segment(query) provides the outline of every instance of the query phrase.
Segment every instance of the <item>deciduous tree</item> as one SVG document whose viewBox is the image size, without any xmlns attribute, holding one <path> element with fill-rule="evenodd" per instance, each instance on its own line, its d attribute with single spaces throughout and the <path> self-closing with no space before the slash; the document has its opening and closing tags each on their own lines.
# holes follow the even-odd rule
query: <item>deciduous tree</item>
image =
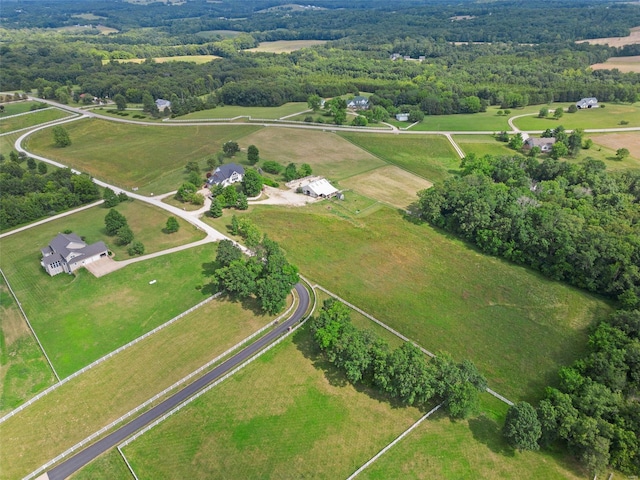
<svg viewBox="0 0 640 480">
<path fill-rule="evenodd" d="M 540 448 L 538 442 L 541 436 L 541 426 L 535 409 L 527 402 L 521 401 L 509 408 L 503 429 L 503 434 L 507 441 L 513 448 L 521 451 L 528 450 L 536 450 Z"/>
<path fill-rule="evenodd" d="M 71 145 L 71 140 L 67 130 L 61 126 L 57 126 L 52 129 L 54 143 L 56 147 L 63 148 Z"/>
<path fill-rule="evenodd" d="M 165 232 L 171 234 L 169 233 L 174 233 L 178 231 L 180 226 L 178 221 L 176 217 L 170 216 L 167 220 L 165 228 Z"/>
</svg>

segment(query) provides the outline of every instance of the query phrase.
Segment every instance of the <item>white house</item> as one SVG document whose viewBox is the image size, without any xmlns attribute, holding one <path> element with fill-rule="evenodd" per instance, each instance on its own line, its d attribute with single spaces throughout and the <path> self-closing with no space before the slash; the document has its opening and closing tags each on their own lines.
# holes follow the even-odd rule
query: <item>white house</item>
<svg viewBox="0 0 640 480">
<path fill-rule="evenodd" d="M 242 181 L 245 172 L 243 167 L 234 163 L 222 165 L 216 168 L 211 176 L 207 180 L 208 186 L 216 185 L 220 185 L 223 187 Z"/>
<path fill-rule="evenodd" d="M 322 178 L 311 182 L 301 187 L 304 194 L 310 196 L 314 198 L 330 198 L 334 196 L 339 192 L 335 187 L 333 187 L 326 179 Z"/>
<path fill-rule="evenodd" d="M 347 106 L 348 108 L 357 109 L 368 109 L 369 105 L 369 101 L 366 97 L 362 96 L 357 96 L 347 102 Z"/>
<path fill-rule="evenodd" d="M 409 120 L 409 113 L 399 113 L 395 115 L 396 120 L 399 121 L 405 122 Z"/>
<path fill-rule="evenodd" d="M 103 241 L 88 245 L 75 233 L 65 234 L 60 233 L 51 241 L 49 245 L 41 250 L 43 256 L 41 264 L 48 274 L 52 276 L 65 272 L 70 274 L 76 270 L 103 257 L 108 257 L 108 250 Z"/>
<path fill-rule="evenodd" d="M 599 107 L 597 98 L 593 97 L 585 97 L 587 98 L 582 98 L 580 101 L 576 102 L 576 106 L 578 109 L 593 108 L 597 108 Z"/>
<path fill-rule="evenodd" d="M 155 103 L 159 111 L 163 111 L 167 109 L 170 109 L 171 105 L 171 102 L 167 100 L 161 99 L 157 99 Z"/>
<path fill-rule="evenodd" d="M 550 138 L 538 138 L 530 137 L 525 140 L 523 147 L 524 149 L 529 150 L 534 147 L 539 147 L 542 153 L 547 153 L 551 151 L 553 145 L 556 141 L 556 139 L 552 137 Z"/>
</svg>

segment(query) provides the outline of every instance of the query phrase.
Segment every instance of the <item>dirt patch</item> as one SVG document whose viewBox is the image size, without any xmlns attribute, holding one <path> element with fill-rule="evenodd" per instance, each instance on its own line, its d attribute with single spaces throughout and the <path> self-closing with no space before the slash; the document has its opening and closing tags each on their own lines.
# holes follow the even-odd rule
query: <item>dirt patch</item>
<svg viewBox="0 0 640 480">
<path fill-rule="evenodd" d="M 636 44 L 640 43 L 640 26 L 630 29 L 630 35 L 625 37 L 614 37 L 582 40 L 575 43 L 587 43 L 595 45 L 603 45 L 607 44 L 612 47 L 621 47 L 627 45 Z"/>
<path fill-rule="evenodd" d="M 0 308 L 0 315 L 2 318 L 2 332 L 5 339 L 5 343 L 7 347 L 11 346 L 15 341 L 24 336 L 31 334 L 26 323 L 17 308 Z M 7 296 L 11 294 L 7 292 Z"/>
<path fill-rule="evenodd" d="M 632 72 L 640 73 L 640 56 L 631 56 L 627 57 L 613 57 L 609 58 L 606 62 L 591 65 L 592 70 L 613 69 L 617 69 L 620 71 L 625 73 Z"/>
<path fill-rule="evenodd" d="M 416 200 L 416 193 L 421 190 L 431 187 L 432 183 L 395 166 L 387 166 L 350 178 L 340 183 L 344 186 L 351 188 L 361 194 L 400 208 L 405 208 L 410 204 Z"/>
<path fill-rule="evenodd" d="M 318 201 L 319 199 L 310 197 L 303 194 L 296 193 L 295 189 L 283 190 L 267 186 L 263 188 L 263 195 L 260 200 L 250 202 L 250 204 L 255 205 L 263 204 L 264 205 L 278 205 L 301 206 Z"/>
<path fill-rule="evenodd" d="M 621 133 L 590 136 L 594 143 L 610 148 L 615 151 L 620 148 L 626 148 L 630 151 L 630 156 L 640 159 L 640 135 L 636 132 L 631 133 Z"/>
</svg>

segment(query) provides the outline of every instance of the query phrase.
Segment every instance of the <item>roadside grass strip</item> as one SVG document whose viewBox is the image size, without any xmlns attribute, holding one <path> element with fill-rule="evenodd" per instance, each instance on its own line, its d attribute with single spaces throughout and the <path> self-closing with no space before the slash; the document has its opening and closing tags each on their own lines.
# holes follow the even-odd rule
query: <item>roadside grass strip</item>
<svg viewBox="0 0 640 480">
<path fill-rule="evenodd" d="M 22 113 L 13 116 L 0 118 L 0 134 L 4 135 L 9 133 L 13 133 L 25 130 L 38 125 L 44 125 L 53 123 L 63 118 L 74 116 L 78 116 L 78 114 L 74 114 L 55 107 L 50 107 L 46 108 Z"/>
</svg>

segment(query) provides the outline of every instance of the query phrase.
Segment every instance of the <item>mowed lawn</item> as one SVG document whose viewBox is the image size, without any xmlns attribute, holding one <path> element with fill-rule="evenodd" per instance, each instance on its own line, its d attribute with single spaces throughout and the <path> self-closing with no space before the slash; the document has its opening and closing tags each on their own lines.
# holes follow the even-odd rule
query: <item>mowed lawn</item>
<svg viewBox="0 0 640 480">
<path fill-rule="evenodd" d="M 542 479 L 579 479 L 586 478 L 575 464 L 566 457 L 548 452 L 516 452 L 507 445 L 502 436 L 501 430 L 508 406 L 487 394 L 481 396 L 482 413 L 477 417 L 459 421 L 451 421 L 444 412 L 437 412 L 398 444 L 388 451 L 373 464 L 362 472 L 358 478 L 365 480 L 410 479 L 487 479 L 501 479 L 512 478 L 537 480 Z"/>
<path fill-rule="evenodd" d="M 287 128 L 267 128 L 258 131 L 242 139 L 241 146 L 244 147 L 253 144 L 259 148 L 261 160 L 271 160 L 276 161 L 285 166 L 290 163 L 300 164 L 307 163 L 313 168 L 313 174 L 325 176 L 332 180 L 339 180 L 383 166 L 385 162 L 335 134 L 316 130 L 311 130 Z"/>
<path fill-rule="evenodd" d="M 149 399 L 215 358 L 272 320 L 273 317 L 255 313 L 256 305 L 250 301 L 247 305 L 226 300 L 214 300 L 160 331 L 71 380 L 0 425 L 0 436 L 4 447 L 0 451 L 0 478 L 21 478 L 60 453 Z"/>
<path fill-rule="evenodd" d="M 221 118 L 234 118 L 238 116 L 249 116 L 256 119 L 279 119 L 279 118 L 304 111 L 308 109 L 307 104 L 302 102 L 290 102 L 278 107 L 247 107 L 226 105 L 212 109 L 200 111 L 181 116 L 177 119 L 182 120 L 217 119 Z"/>
<path fill-rule="evenodd" d="M 52 372 L 8 289 L 4 281 L 0 276 L 0 415 L 14 408 L 43 389 L 54 383 L 55 379 Z"/>
<path fill-rule="evenodd" d="M 142 126 L 91 119 L 73 122 L 65 126 L 73 143 L 68 147 L 62 149 L 54 147 L 51 129 L 43 129 L 27 139 L 25 149 L 55 160 L 99 178 L 127 188 L 139 187 L 141 192 L 153 192 L 157 194 L 172 190 L 178 187 L 184 176 L 184 167 L 188 161 L 198 161 L 204 166 L 205 159 L 219 151 L 223 143 L 230 140 L 237 140 L 261 127 L 250 126 Z M 153 186 L 158 184 L 158 180 L 164 180 L 165 190 L 152 190 Z"/>
<path fill-rule="evenodd" d="M 17 101 L 13 102 L 4 103 L 5 108 L 3 113 L 0 116 L 0 118 L 4 118 L 8 116 L 26 112 L 30 111 L 32 106 L 37 105 L 39 102 L 25 101 Z"/>
<path fill-rule="evenodd" d="M 565 112 L 562 118 L 558 120 L 553 119 L 551 114 L 548 118 L 538 118 L 537 115 L 527 116 L 514 120 L 514 124 L 519 128 L 523 130 L 538 130 L 553 129 L 560 125 L 564 126 L 567 129 L 591 129 L 625 127 L 635 127 L 640 126 L 640 103 L 631 104 L 618 104 L 606 103 L 605 108 L 587 109 L 579 110 L 573 114 Z M 557 104 L 566 109 L 570 104 Z M 550 113 L 557 107 L 554 103 L 554 107 L 549 107 Z M 624 121 L 629 123 L 625 125 L 619 124 Z"/>
<path fill-rule="evenodd" d="M 0 117 L 0 133 L 5 133 L 37 125 L 69 116 L 69 113 L 56 108 L 48 108 L 50 109 L 37 110 L 33 112 L 15 117 L 5 119 Z"/>
<path fill-rule="evenodd" d="M 345 478 L 420 417 L 420 412 L 414 408 L 394 408 L 386 401 L 354 388 L 315 353 L 307 326 L 266 354 L 171 417 L 123 449 L 138 478 L 279 478 Z"/>
<path fill-rule="evenodd" d="M 211 261 L 215 256 L 215 245 L 206 245 L 134 264 L 98 279 L 82 268 L 76 276 L 61 274 L 51 278 L 40 265 L 41 251 L 58 232 L 69 229 L 86 238 L 88 243 L 106 239 L 100 234 L 106 209 L 92 208 L 57 221 L 48 223 L 0 240 L 0 265 L 21 302 L 33 326 L 60 376 L 64 377 L 169 319 L 205 298 L 203 293 L 197 289 L 205 280 L 202 265 Z M 149 285 L 150 280 L 157 280 L 157 284 Z M 108 245 L 114 243 L 107 238 Z"/>
<path fill-rule="evenodd" d="M 498 141 L 490 135 L 456 135 L 452 137 L 464 152 L 465 155 L 474 154 L 479 157 L 486 155 L 509 155 L 511 156 L 518 153 L 508 147 L 506 143 Z"/>
<path fill-rule="evenodd" d="M 496 131 L 509 130 L 508 118 L 515 115 L 537 112 L 540 108 L 533 106 L 517 109 L 511 109 L 510 115 L 497 115 L 499 108 L 494 106 L 488 108 L 486 112 L 481 112 L 470 114 L 434 115 L 428 115 L 419 123 L 409 128 L 412 131 Z"/>
<path fill-rule="evenodd" d="M 417 192 L 423 190 L 432 186 L 432 183 L 424 179 L 393 165 L 389 165 L 358 175 L 354 176 L 340 182 L 340 186 L 350 188 L 361 194 L 396 207 L 406 209 L 408 205 L 415 202 Z"/>
<path fill-rule="evenodd" d="M 386 161 L 418 175 L 432 182 L 443 180 L 458 169 L 460 160 L 449 141 L 443 136 L 420 136 L 377 134 L 340 133 L 340 135 L 355 145 Z"/>
<path fill-rule="evenodd" d="M 459 359 L 470 358 L 487 377 L 492 388 L 513 400 L 525 399 L 534 400 L 542 395 L 545 386 L 555 383 L 557 367 L 572 363 L 586 348 L 586 328 L 596 319 L 610 312 L 610 307 L 601 300 L 584 292 L 547 279 L 527 269 L 480 253 L 464 243 L 425 224 L 417 225 L 403 219 L 394 209 L 380 208 L 366 217 L 346 218 L 345 211 L 337 212 L 323 202 L 301 210 L 262 206 L 253 208 L 249 214 L 262 231 L 281 244 L 294 264 L 298 265 L 304 275 L 357 305 L 432 351 L 447 350 Z"/>
</svg>

